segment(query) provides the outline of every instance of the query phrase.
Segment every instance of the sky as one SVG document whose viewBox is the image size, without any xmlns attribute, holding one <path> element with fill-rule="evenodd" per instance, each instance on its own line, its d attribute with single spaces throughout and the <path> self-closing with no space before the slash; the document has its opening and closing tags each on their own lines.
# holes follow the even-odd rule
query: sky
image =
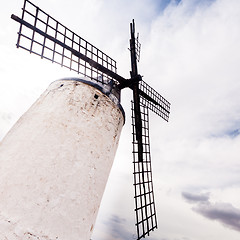
<svg viewBox="0 0 240 240">
<path fill-rule="evenodd" d="M 158 217 L 158 227 L 147 240 L 238 240 L 240 235 L 240 159 L 239 155 L 240 143 L 240 30 L 240 0 L 234 0 L 102 0 L 33 0 L 35 4 L 116 60 L 119 74 L 127 78 L 130 70 L 130 55 L 128 50 L 129 36 L 129 24 L 134 17 L 136 24 L 136 31 L 140 33 L 140 41 L 142 45 L 139 71 L 145 81 L 171 102 L 171 112 L 169 122 L 164 121 L 153 113 L 150 114 L 150 135 L 155 199 Z M 48 86 L 52 81 L 65 77 L 78 77 L 74 73 L 41 59 L 15 47 L 19 25 L 10 18 L 11 14 L 21 15 L 22 0 L 6 1 L 0 11 L 0 22 L 1 26 L 0 39 L 0 141 L 17 120 L 31 105 Z M 105 191 L 92 238 L 93 240 L 128 239 L 136 239 L 134 223 L 135 219 L 134 210 L 131 141 L 131 114 L 130 109 L 131 91 L 126 89 L 122 93 L 122 105 L 126 114 L 126 122 L 121 135 L 118 149 Z"/>
</svg>

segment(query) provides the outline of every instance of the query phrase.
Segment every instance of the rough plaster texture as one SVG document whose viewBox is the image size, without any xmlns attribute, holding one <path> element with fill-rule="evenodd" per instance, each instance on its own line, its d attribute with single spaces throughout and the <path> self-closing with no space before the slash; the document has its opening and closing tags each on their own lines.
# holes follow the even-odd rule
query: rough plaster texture
<svg viewBox="0 0 240 240">
<path fill-rule="evenodd" d="M 122 113 L 116 105 L 103 93 L 90 85 L 75 81 L 66 81 L 62 80 L 54 82 L 19 120 L 3 140 L 0 145 L 0 240 L 73 240 L 90 239 L 101 200 L 117 147 L 120 134 L 124 121 Z"/>
</svg>

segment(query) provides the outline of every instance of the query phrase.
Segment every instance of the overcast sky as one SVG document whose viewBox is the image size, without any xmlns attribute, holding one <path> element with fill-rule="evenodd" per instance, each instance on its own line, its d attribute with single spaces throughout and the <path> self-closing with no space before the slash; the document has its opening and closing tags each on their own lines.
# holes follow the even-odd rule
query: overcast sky
<svg viewBox="0 0 240 240">
<path fill-rule="evenodd" d="M 150 121 L 151 145 L 155 196 L 158 218 L 158 229 L 151 234 L 148 240 L 239 240 L 240 234 L 240 82 L 240 0 L 234 0 L 122 0 L 33 0 L 35 4 L 109 55 L 117 61 L 118 73 L 129 78 L 130 60 L 128 48 L 129 38 L 129 24 L 134 17 L 142 46 L 139 70 L 145 81 L 171 102 L 171 115 L 168 124 L 151 112 Z M 54 80 L 65 77 L 77 77 L 74 73 L 41 59 L 15 47 L 19 25 L 9 18 L 11 14 L 21 15 L 22 0 L 5 1 L 0 11 L 0 82 L 0 141 L 18 119 L 48 86 Z M 122 104 L 126 113 L 126 122 L 122 132 L 118 150 L 104 196 L 92 240 L 135 239 L 133 190 L 132 181 L 131 129 L 130 106 L 131 92 L 127 89 L 122 92 Z"/>
</svg>

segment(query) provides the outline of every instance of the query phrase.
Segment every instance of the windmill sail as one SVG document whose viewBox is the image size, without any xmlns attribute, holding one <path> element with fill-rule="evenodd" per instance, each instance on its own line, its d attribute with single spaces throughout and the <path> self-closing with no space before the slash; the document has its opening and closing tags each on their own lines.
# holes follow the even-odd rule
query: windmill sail
<svg viewBox="0 0 240 240">
<path fill-rule="evenodd" d="M 145 82 L 144 81 L 140 81 L 139 86 L 140 94 L 142 98 L 141 100 L 143 105 L 144 105 L 161 117 L 165 120 L 168 121 L 170 112 L 170 103 L 156 91 L 152 88 Z"/>
<path fill-rule="evenodd" d="M 148 114 L 150 109 L 165 120 L 168 121 L 170 110 L 170 103 L 146 83 L 142 80 L 142 76 L 138 75 L 137 61 L 139 61 L 140 51 L 140 44 L 138 40 L 138 35 L 135 39 L 135 24 L 134 21 L 130 24 L 131 35 L 130 44 L 131 59 L 132 69 L 131 74 L 133 94 L 132 109 L 132 119 L 133 141 L 134 184 L 135 200 L 135 213 L 136 217 L 137 239 L 145 238 L 150 232 L 157 228 L 157 221 L 153 190 L 152 173 L 150 149 L 149 130 L 149 119 Z M 137 82 L 133 80 L 137 78 Z"/>
<path fill-rule="evenodd" d="M 143 157 L 142 162 L 138 160 L 139 149 L 138 148 L 138 142 L 136 136 L 135 115 L 134 104 L 132 100 L 132 118 L 133 140 L 133 148 L 134 180 L 135 206 L 136 224 L 138 240 L 149 235 L 149 232 L 157 228 L 157 222 L 154 198 L 152 176 L 152 171 L 150 150 L 149 129 L 149 110 L 146 106 L 141 103 L 140 106 L 141 111 L 142 131 L 142 144 L 143 148 L 142 157 Z M 143 98 L 140 99 L 143 100 Z"/>
<path fill-rule="evenodd" d="M 97 63 L 101 67 L 111 72 L 116 73 L 117 69 L 116 65 L 116 61 L 84 39 L 75 33 L 45 12 L 29 1 L 25 0 L 22 10 L 22 17 L 20 18 L 12 14 L 12 18 L 20 23 L 20 27 L 18 35 L 17 47 L 22 48 L 43 58 L 47 59 L 82 75 L 98 81 L 107 82 L 113 78 L 108 74 L 104 73 L 96 68 Z M 95 67 L 91 66 L 95 64 Z"/>
</svg>

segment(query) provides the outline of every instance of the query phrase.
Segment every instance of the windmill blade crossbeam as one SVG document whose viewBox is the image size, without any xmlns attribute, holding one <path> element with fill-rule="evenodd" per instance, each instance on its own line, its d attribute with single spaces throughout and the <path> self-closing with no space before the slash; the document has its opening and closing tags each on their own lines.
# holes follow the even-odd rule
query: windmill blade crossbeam
<svg viewBox="0 0 240 240">
<path fill-rule="evenodd" d="M 112 79 L 122 82 L 126 79 L 116 74 L 117 69 L 116 65 L 116 61 L 91 44 L 46 13 L 29 1 L 25 0 L 22 10 L 22 19 L 12 14 L 11 18 L 20 23 L 20 28 L 18 34 L 17 46 L 37 55 L 60 65 L 85 76 L 107 84 Z"/>
<path fill-rule="evenodd" d="M 161 117 L 165 120 L 168 121 L 170 112 L 170 103 L 156 91 L 145 82 L 144 81 L 140 81 L 139 84 L 139 92 L 141 96 L 141 104 L 142 104 L 147 107 L 155 113 Z"/>
</svg>

